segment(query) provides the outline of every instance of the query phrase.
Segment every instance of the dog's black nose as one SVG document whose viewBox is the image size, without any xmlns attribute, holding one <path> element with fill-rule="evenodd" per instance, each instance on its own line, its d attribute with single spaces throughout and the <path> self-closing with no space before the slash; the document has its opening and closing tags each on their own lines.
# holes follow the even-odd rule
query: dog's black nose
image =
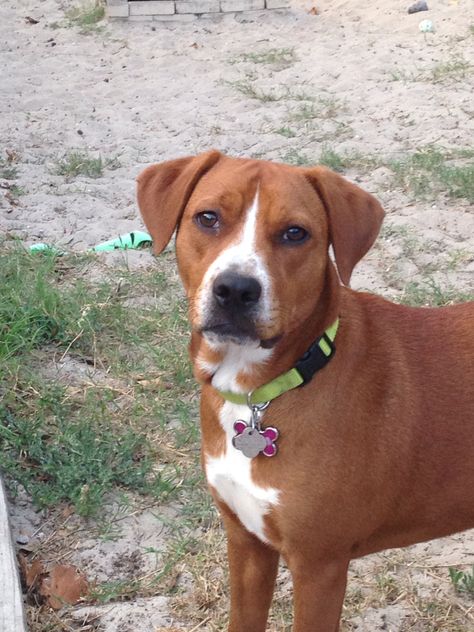
<svg viewBox="0 0 474 632">
<path fill-rule="evenodd" d="M 258 303 L 262 289 L 260 284 L 255 278 L 244 276 L 234 272 L 227 271 L 219 274 L 216 278 L 213 284 L 213 294 L 218 305 L 226 309 L 238 310 L 242 311 L 250 309 Z"/>
</svg>

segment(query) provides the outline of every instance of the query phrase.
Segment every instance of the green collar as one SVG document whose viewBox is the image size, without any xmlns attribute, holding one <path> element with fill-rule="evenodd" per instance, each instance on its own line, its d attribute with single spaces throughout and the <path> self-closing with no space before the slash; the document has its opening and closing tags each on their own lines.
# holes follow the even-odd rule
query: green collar
<svg viewBox="0 0 474 632">
<path fill-rule="evenodd" d="M 286 392 L 309 382 L 317 371 L 324 367 L 335 353 L 335 347 L 333 343 L 339 326 L 338 318 L 312 345 L 292 369 L 248 394 L 235 393 L 230 391 L 217 391 L 223 398 L 231 403 L 245 405 L 258 405 L 266 403 Z"/>
</svg>

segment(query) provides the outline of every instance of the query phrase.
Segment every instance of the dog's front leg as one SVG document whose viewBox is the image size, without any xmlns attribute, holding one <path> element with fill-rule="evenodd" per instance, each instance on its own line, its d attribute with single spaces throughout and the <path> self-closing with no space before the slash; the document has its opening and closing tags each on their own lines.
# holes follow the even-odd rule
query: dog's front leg
<svg viewBox="0 0 474 632">
<path fill-rule="evenodd" d="M 265 544 L 247 530 L 237 521 L 235 517 L 224 514 L 224 520 L 227 536 L 230 577 L 231 604 L 229 628 L 229 632 L 264 632 L 271 602 L 278 568 L 279 553 Z"/>
<path fill-rule="evenodd" d="M 312 562 L 310 556 L 290 556 L 287 562 L 293 577 L 294 605 L 294 619 L 293 632 L 337 632 L 339 628 L 339 622 L 346 586 L 349 560 L 320 560 Z"/>
</svg>

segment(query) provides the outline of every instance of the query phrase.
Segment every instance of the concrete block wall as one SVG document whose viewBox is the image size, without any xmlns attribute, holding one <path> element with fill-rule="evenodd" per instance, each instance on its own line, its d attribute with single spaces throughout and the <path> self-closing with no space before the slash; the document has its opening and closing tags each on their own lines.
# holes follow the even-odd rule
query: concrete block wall
<svg viewBox="0 0 474 632">
<path fill-rule="evenodd" d="M 167 21 L 171 19 L 188 19 L 193 15 L 213 15 L 221 13 L 233 13 L 245 11 L 259 11 L 269 9 L 276 9 L 289 8 L 292 0 L 107 0 L 107 16 L 112 19 L 128 19 L 132 21 L 141 21 L 160 20 Z"/>
</svg>

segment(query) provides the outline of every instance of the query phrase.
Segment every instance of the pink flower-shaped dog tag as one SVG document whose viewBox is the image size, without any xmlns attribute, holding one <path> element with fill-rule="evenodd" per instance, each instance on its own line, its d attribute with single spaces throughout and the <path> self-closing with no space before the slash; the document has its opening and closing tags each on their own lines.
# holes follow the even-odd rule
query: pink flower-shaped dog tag
<svg viewBox="0 0 474 632">
<path fill-rule="evenodd" d="M 279 435 L 278 430 L 272 427 L 269 427 L 263 430 L 259 430 L 250 426 L 242 420 L 239 420 L 234 423 L 234 429 L 237 434 L 233 438 L 232 442 L 234 447 L 242 452 L 247 458 L 253 458 L 261 453 L 269 457 L 273 456 L 278 452 L 275 443 Z"/>
</svg>

